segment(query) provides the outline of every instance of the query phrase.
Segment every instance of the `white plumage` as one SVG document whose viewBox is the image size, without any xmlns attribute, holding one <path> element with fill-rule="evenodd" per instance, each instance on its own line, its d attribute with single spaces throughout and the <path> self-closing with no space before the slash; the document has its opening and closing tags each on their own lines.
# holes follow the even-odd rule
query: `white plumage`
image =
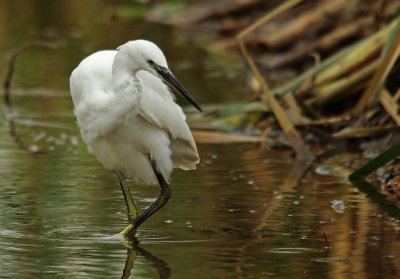
<svg viewBox="0 0 400 279">
<path fill-rule="evenodd" d="M 119 47 L 117 51 L 99 51 L 84 59 L 73 72 L 70 79 L 70 87 L 75 113 L 82 137 L 89 149 L 106 168 L 117 170 L 141 183 L 148 184 L 156 184 L 157 180 L 149 160 L 154 160 L 159 171 L 168 183 L 173 167 L 188 170 L 195 169 L 199 159 L 195 142 L 186 121 L 182 109 L 175 103 L 174 98 L 169 89 L 172 84 L 161 80 L 164 69 L 173 77 L 169 71 L 166 60 L 161 50 L 153 43 L 143 40 L 135 40 Z M 186 96 L 191 103 L 196 101 Z"/>
</svg>

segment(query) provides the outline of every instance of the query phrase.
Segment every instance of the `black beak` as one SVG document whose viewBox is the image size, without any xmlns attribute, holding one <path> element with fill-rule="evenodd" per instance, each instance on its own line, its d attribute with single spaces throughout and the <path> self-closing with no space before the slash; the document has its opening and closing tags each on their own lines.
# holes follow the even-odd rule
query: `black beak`
<svg viewBox="0 0 400 279">
<path fill-rule="evenodd" d="M 166 68 L 158 65 L 154 65 L 154 67 L 157 72 L 159 76 L 168 87 L 172 90 L 179 93 L 191 104 L 198 110 L 202 113 L 202 110 L 200 106 L 195 100 L 188 92 L 183 86 L 170 71 Z"/>
</svg>

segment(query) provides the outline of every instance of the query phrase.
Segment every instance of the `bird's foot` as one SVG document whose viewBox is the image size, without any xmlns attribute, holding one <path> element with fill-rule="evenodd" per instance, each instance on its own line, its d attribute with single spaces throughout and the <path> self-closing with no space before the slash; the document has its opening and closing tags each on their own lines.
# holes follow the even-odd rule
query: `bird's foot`
<svg viewBox="0 0 400 279">
<path fill-rule="evenodd" d="M 129 239 L 134 238 L 136 233 L 136 229 L 133 224 L 129 224 L 128 226 L 124 228 L 121 232 L 118 233 L 118 235 L 120 235 L 125 238 Z"/>
</svg>

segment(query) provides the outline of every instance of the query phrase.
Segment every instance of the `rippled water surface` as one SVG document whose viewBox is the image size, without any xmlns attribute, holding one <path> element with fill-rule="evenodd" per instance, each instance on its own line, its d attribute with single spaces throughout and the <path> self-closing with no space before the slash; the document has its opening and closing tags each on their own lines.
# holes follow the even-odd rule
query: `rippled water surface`
<svg viewBox="0 0 400 279">
<path fill-rule="evenodd" d="M 162 26 L 140 22 L 110 22 L 105 19 L 103 12 L 107 7 L 106 1 L 57 1 L 57 6 L 51 1 L 2 1 L 0 9 L 0 31 L 2 67 L 0 72 L 4 73 L 6 55 L 23 42 L 36 39 L 50 38 L 63 42 L 63 48 L 55 51 L 32 49 L 19 57 L 13 85 L 12 109 L 1 105 L 0 138 L 0 278 L 271 278 L 398 278 L 400 274 L 398 263 L 400 252 L 398 215 L 377 204 L 375 200 L 339 176 L 321 176 L 312 171 L 297 188 L 285 182 L 294 164 L 290 151 L 272 150 L 253 144 L 198 145 L 202 160 L 198 170 L 191 172 L 175 171 L 171 185 L 173 196 L 168 204 L 140 227 L 137 236 L 139 243 L 127 243 L 110 237 L 126 225 L 126 208 L 115 174 L 102 168 L 88 153 L 78 134 L 67 89 L 68 74 L 84 56 L 98 48 L 112 48 L 133 37 L 147 37 L 163 45 L 176 73 L 201 103 L 241 99 L 248 94 L 242 77 L 244 70 L 240 64 L 211 56 L 192 45 L 188 48 L 172 40 L 178 31 Z M 158 196 L 158 188 L 129 184 L 141 212 Z M 333 200 L 343 201 L 346 206 L 342 214 L 330 208 Z M 331 246 L 328 251 L 324 233 Z M 65 12 L 58 16 L 60 8 Z"/>
</svg>

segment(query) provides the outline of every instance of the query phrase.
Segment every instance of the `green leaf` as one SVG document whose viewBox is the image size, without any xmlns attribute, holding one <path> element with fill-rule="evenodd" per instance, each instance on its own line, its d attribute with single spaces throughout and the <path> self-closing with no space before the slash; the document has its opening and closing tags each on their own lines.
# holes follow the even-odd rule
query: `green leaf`
<svg viewBox="0 0 400 279">
<path fill-rule="evenodd" d="M 362 179 L 379 168 L 383 166 L 400 155 L 400 142 L 399 142 L 380 154 L 375 158 L 368 162 L 358 169 L 352 173 L 349 177 L 350 181 L 352 181 Z"/>
</svg>

